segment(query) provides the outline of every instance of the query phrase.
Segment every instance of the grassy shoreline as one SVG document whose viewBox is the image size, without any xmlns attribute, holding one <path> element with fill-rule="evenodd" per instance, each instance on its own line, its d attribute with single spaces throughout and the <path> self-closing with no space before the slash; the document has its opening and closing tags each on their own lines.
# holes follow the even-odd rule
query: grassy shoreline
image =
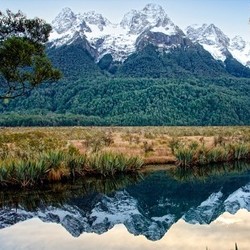
<svg viewBox="0 0 250 250">
<path fill-rule="evenodd" d="M 250 159 L 250 126 L 241 127 L 56 127 L 0 128 L 0 186 L 9 186 L 13 185 L 27 187 L 39 184 L 69 180 L 86 175 L 92 175 L 113 176 L 119 173 L 134 173 L 148 165 L 157 164 L 174 164 L 184 169 L 214 163 L 227 162 L 244 159 Z"/>
</svg>

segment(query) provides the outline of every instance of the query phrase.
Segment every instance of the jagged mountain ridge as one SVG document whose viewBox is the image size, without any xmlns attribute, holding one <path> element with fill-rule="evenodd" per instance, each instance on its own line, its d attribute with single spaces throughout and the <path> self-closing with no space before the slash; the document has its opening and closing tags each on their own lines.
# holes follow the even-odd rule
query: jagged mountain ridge
<svg viewBox="0 0 250 250">
<path fill-rule="evenodd" d="M 187 35 L 187 37 L 195 43 L 201 44 L 205 50 L 206 50 L 217 60 L 225 61 L 227 57 L 232 57 L 242 64 L 246 66 L 250 66 L 250 43 L 243 40 L 243 38 L 239 36 L 236 36 L 231 39 L 223 33 L 224 32 L 213 24 L 209 24 L 198 25 L 196 24 L 188 26 L 185 30 Z"/>
<path fill-rule="evenodd" d="M 113 24 L 101 15 L 94 12 L 94 11 L 81 14 L 74 14 L 71 9 L 65 7 L 52 22 L 53 31 L 50 37 L 51 46 L 59 47 L 65 44 L 70 44 L 78 37 L 80 37 L 87 40 L 92 47 L 96 50 L 96 55 L 95 59 L 98 61 L 100 59 L 106 54 L 112 54 L 114 61 L 123 61 L 130 55 L 137 50 L 139 41 L 146 37 L 148 33 L 161 33 L 168 37 L 168 43 L 162 43 L 157 45 L 160 47 L 170 48 L 174 46 L 179 46 L 175 42 L 171 43 L 171 37 L 176 36 L 185 37 L 185 35 L 178 26 L 175 25 L 170 19 L 162 7 L 155 4 L 147 4 L 141 11 L 133 10 L 126 14 L 124 16 L 121 22 L 117 24 Z"/>
<path fill-rule="evenodd" d="M 51 46 L 59 47 L 65 44 L 71 44 L 78 38 L 88 41 L 89 45 L 97 52 L 93 56 L 97 62 L 106 54 L 111 54 L 114 60 L 124 62 L 128 56 L 132 54 L 141 48 L 141 41 L 143 40 L 155 45 L 159 48 L 169 51 L 171 49 L 183 45 L 182 38 L 190 39 L 192 42 L 201 44 L 216 60 L 224 61 L 229 56 L 233 57 L 242 64 L 246 66 L 250 65 L 249 57 L 250 55 L 250 43 L 248 43 L 238 36 L 231 39 L 224 34 L 220 29 L 213 24 L 208 25 L 204 24 L 201 26 L 195 25 L 189 26 L 185 29 L 186 34 L 176 25 L 172 21 L 161 6 L 154 4 L 148 4 L 141 10 L 132 10 L 126 14 L 124 16 L 120 23 L 113 24 L 107 19 L 94 11 L 81 14 L 75 14 L 70 8 L 64 8 L 52 22 L 53 30 L 50 39 Z"/>
</svg>

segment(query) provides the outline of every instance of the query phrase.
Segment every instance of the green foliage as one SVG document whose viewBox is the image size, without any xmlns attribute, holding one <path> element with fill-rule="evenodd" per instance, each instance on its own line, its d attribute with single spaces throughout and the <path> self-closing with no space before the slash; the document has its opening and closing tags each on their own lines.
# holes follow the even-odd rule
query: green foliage
<svg viewBox="0 0 250 250">
<path fill-rule="evenodd" d="M 121 76 L 134 77 L 151 77 L 155 78 L 176 77 L 186 77 L 191 78 L 194 76 L 212 77 L 219 76 L 225 76 L 229 75 L 226 69 L 221 63 L 213 59 L 212 56 L 199 45 L 195 45 L 188 47 L 190 48 L 183 47 L 172 49 L 169 54 L 157 48 L 152 45 L 149 45 L 129 57 L 120 68 L 117 73 Z"/>
<path fill-rule="evenodd" d="M 238 160 L 245 159 L 249 159 L 250 155 L 250 146 L 248 143 L 242 144 L 244 143 L 236 143 L 230 144 L 216 145 L 212 147 L 205 146 L 204 144 L 200 145 L 195 142 L 190 143 L 192 144 L 187 145 L 184 143 L 178 142 L 178 144 L 172 143 L 173 145 L 177 145 L 172 152 L 176 158 L 178 166 L 183 167 L 189 167 L 195 165 L 206 165 L 212 163 L 225 162 Z"/>
<path fill-rule="evenodd" d="M 51 26 L 42 20 L 37 18 L 33 19 L 27 19 L 26 16 L 19 12 L 15 14 L 8 10 L 7 11 L 6 15 L 0 12 L 0 99 L 6 99 L 13 98 L 27 94 L 36 86 L 43 82 L 52 81 L 58 81 L 62 74 L 56 69 L 53 68 L 51 63 L 45 53 L 45 48 L 43 44 L 48 40 L 48 37 L 51 30 Z"/>
<path fill-rule="evenodd" d="M 108 54 L 104 55 L 98 63 L 98 66 L 101 68 L 99 69 L 106 70 L 108 71 L 110 67 L 112 62 L 113 62 L 113 59 L 111 54 Z"/>
<path fill-rule="evenodd" d="M 226 66 L 227 71 L 232 75 L 236 76 L 237 77 L 245 77 L 249 78 L 250 76 L 250 69 L 246 67 L 245 67 L 240 63 L 232 57 L 228 57 L 224 62 Z"/>
<path fill-rule="evenodd" d="M 125 156 L 121 154 L 117 154 L 109 152 L 106 152 L 102 153 L 98 153 L 90 156 L 88 164 L 90 169 L 90 170 L 105 176 L 110 175 L 115 175 L 116 173 L 129 172 L 133 172 L 141 168 L 143 164 L 143 162 L 140 158 L 136 157 L 125 157 Z"/>
<path fill-rule="evenodd" d="M 134 172 L 141 168 L 143 163 L 138 157 L 127 157 L 121 154 L 107 153 L 103 153 L 99 152 L 94 154 L 87 155 L 82 153 L 77 149 L 66 141 L 62 135 L 60 138 L 51 131 L 47 132 L 36 131 L 28 132 L 20 132 L 12 133 L 6 132 L 0 134 L 0 186 L 14 185 L 24 187 L 28 187 L 47 182 L 57 182 L 63 180 L 74 180 L 78 177 L 88 174 L 96 175 L 96 174 L 105 176 L 110 175 L 112 176 L 118 173 L 127 172 Z M 114 142 L 109 132 L 104 133 L 100 132 L 91 135 L 92 137 L 100 140 L 103 145 L 108 146 Z M 85 138 L 91 138 L 86 133 Z"/>
<path fill-rule="evenodd" d="M 195 150 L 194 150 L 189 147 L 184 147 L 186 146 L 178 148 L 175 152 L 175 156 L 177 160 L 177 165 L 183 167 L 187 167 L 193 165 L 195 160 Z"/>
<path fill-rule="evenodd" d="M 236 78 L 229 74 L 226 67 L 214 59 L 200 45 L 184 49 L 178 47 L 169 53 L 163 52 L 152 46 L 147 46 L 141 51 L 130 56 L 123 64 L 119 65 L 116 73 L 112 75 L 108 72 L 110 67 L 114 64 L 110 55 L 105 55 L 100 61 L 98 67 L 91 54 L 81 43 L 77 42 L 70 46 L 65 46 L 49 48 L 47 52 L 52 61 L 63 73 L 65 77 L 59 84 L 52 85 L 46 84 L 32 91 L 32 94 L 27 97 L 17 99 L 8 103 L 0 103 L 0 126 L 45 126 L 104 125 L 129 125 L 134 126 L 157 125 L 250 125 L 250 80 L 246 78 Z"/>
<path fill-rule="evenodd" d="M 0 125 L 5 126 L 53 126 L 58 125 L 62 126 L 85 125 L 133 125 L 211 125 L 246 125 L 250 124 L 250 80 L 246 79 L 226 78 L 202 79 L 178 79 L 122 78 L 107 79 L 98 77 L 95 79 L 70 82 L 61 83 L 54 88 L 51 86 L 45 86 L 35 90 L 28 98 L 19 98 L 6 104 L 0 104 Z"/>
<path fill-rule="evenodd" d="M 102 76 L 100 69 L 93 59 L 90 53 L 83 47 L 81 43 L 77 43 L 73 46 L 69 46 L 65 45 L 58 48 L 53 47 L 47 50 L 48 56 L 56 67 L 60 68 L 63 74 L 64 78 L 66 78 L 68 82 L 75 81 L 80 79 L 91 78 L 97 76 Z"/>
</svg>

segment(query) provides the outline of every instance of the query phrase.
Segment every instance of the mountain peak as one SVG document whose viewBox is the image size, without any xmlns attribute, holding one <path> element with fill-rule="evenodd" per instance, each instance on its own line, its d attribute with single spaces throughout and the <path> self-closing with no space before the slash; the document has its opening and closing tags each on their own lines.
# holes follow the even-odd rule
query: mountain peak
<svg viewBox="0 0 250 250">
<path fill-rule="evenodd" d="M 55 29 L 56 30 L 58 34 L 60 34 L 66 31 L 72 27 L 76 19 L 76 15 L 74 13 L 70 8 L 66 7 L 62 9 L 62 10 L 52 22 L 53 29 Z"/>
<path fill-rule="evenodd" d="M 162 6 L 155 4 L 148 4 L 141 10 L 132 10 L 126 14 L 125 14 L 123 19 L 120 24 L 123 28 L 128 29 L 130 34 L 139 34 L 154 27 L 162 27 L 167 28 L 165 27 L 169 25 L 173 26 L 172 22 L 168 17 Z"/>
<path fill-rule="evenodd" d="M 146 15 L 148 21 L 154 23 L 155 25 L 160 22 L 163 22 L 166 18 L 169 19 L 165 11 L 162 6 L 161 6 L 157 4 L 149 3 L 151 4 L 148 4 L 142 9 L 141 14 L 142 12 L 145 16 Z"/>
<path fill-rule="evenodd" d="M 106 23 L 104 24 L 109 24 L 110 22 L 107 18 L 103 17 L 103 15 L 94 11 L 90 11 L 85 13 L 84 12 L 83 16 L 85 19 L 85 21 L 89 22 L 91 24 L 95 24 L 96 21 L 102 22 L 103 24 Z"/>
<path fill-rule="evenodd" d="M 189 39 L 196 43 L 200 43 L 203 47 L 206 50 L 217 60 L 219 60 L 224 61 L 230 53 L 229 53 L 227 48 L 228 48 L 230 41 L 230 39 L 216 26 L 213 23 L 211 24 L 194 25 L 186 27 L 186 33 Z"/>
<path fill-rule="evenodd" d="M 85 20 L 85 22 L 89 25 L 94 25 L 98 27 L 100 31 L 103 31 L 104 27 L 111 24 L 111 23 L 108 19 L 104 17 L 100 14 L 94 11 L 90 11 L 88 12 L 87 12 L 80 16 Z"/>
<path fill-rule="evenodd" d="M 72 14 L 73 13 L 74 14 L 72 10 L 70 10 L 72 9 L 68 7 L 64 7 L 61 12 L 61 13 L 65 13 Z"/>
<path fill-rule="evenodd" d="M 146 5 L 143 9 L 144 12 L 161 12 L 165 10 L 160 5 L 152 3 L 150 3 Z"/>
<path fill-rule="evenodd" d="M 231 39 L 231 47 L 241 51 L 242 50 L 246 47 L 246 43 L 243 39 L 243 38 L 239 36 L 235 36 L 235 37 Z"/>
</svg>

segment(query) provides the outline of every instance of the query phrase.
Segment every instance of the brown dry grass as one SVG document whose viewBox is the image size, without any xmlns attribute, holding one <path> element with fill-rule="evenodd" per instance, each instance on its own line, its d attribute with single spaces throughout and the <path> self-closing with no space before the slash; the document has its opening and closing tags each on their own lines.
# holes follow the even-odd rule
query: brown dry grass
<svg viewBox="0 0 250 250">
<path fill-rule="evenodd" d="M 173 163 L 175 160 L 168 143 L 174 138 L 186 144 L 193 142 L 196 142 L 201 145 L 202 144 L 209 148 L 214 146 L 216 140 L 218 139 L 232 142 L 240 139 L 250 143 L 250 127 L 248 126 L 237 127 L 42 127 L 20 128 L 1 128 L 0 140 L 2 135 L 17 134 L 31 132 L 40 132 L 44 133 L 52 138 L 56 138 L 65 141 L 66 145 L 72 145 L 80 150 L 81 153 L 91 153 L 95 150 L 102 151 L 108 151 L 120 153 L 130 156 L 141 156 L 146 164 L 162 164 Z M 110 143 L 107 144 L 107 138 Z"/>
</svg>

